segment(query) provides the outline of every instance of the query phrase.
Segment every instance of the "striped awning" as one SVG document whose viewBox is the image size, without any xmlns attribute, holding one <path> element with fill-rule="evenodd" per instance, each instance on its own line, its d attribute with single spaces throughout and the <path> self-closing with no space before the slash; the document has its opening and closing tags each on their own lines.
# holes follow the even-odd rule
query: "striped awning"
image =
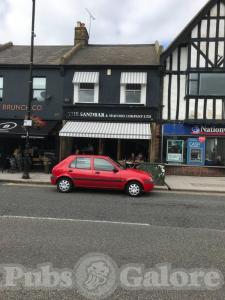
<svg viewBox="0 0 225 300">
<path fill-rule="evenodd" d="M 73 83 L 93 83 L 97 84 L 99 81 L 99 73 L 97 72 L 75 72 L 74 75 L 73 79 Z"/>
<path fill-rule="evenodd" d="M 151 137 L 151 133 L 150 124 L 142 123 L 121 123 L 99 122 L 82 122 L 68 121 L 60 131 L 59 135 L 63 137 L 83 137 L 94 138 L 117 139 L 138 139 L 149 140 Z"/>
<path fill-rule="evenodd" d="M 122 72 L 121 77 L 121 84 L 147 84 L 147 73 L 145 72 Z"/>
</svg>

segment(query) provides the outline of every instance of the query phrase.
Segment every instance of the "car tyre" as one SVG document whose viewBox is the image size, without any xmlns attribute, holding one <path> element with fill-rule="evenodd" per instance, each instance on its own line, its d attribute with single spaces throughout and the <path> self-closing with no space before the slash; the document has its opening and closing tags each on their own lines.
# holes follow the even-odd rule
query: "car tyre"
<svg viewBox="0 0 225 300">
<path fill-rule="evenodd" d="M 126 186 L 126 192 L 129 196 L 133 197 L 137 197 L 141 195 L 143 193 L 143 189 L 142 185 L 139 182 L 135 181 L 131 181 L 133 182 L 129 182 Z"/>
<path fill-rule="evenodd" d="M 63 193 L 67 193 L 71 192 L 73 188 L 73 184 L 71 180 L 72 179 L 70 179 L 66 177 L 62 177 L 64 178 L 60 178 L 57 183 L 57 188 L 59 192 Z"/>
</svg>

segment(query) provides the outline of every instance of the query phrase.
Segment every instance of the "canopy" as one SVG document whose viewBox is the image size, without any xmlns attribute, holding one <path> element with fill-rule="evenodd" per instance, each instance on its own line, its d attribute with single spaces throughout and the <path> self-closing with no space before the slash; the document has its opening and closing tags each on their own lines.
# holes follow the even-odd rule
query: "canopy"
<svg viewBox="0 0 225 300">
<path fill-rule="evenodd" d="M 68 121 L 60 131 L 59 135 L 65 137 L 83 137 L 94 138 L 117 139 L 138 139 L 147 140 L 151 139 L 151 133 L 150 124 L 142 123 L 134 123 L 100 122 L 82 122 Z"/>
</svg>

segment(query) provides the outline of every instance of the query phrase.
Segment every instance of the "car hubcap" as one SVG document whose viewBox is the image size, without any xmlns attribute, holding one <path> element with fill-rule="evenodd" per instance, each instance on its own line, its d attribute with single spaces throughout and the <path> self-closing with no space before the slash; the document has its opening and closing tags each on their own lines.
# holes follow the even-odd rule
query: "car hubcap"
<svg viewBox="0 0 225 300">
<path fill-rule="evenodd" d="M 70 189 L 70 185 L 69 181 L 65 180 L 61 180 L 63 181 L 60 181 L 59 186 L 60 190 L 65 192 L 69 190 Z"/>
<path fill-rule="evenodd" d="M 139 185 L 135 184 L 131 184 L 129 187 L 129 193 L 130 195 L 135 196 L 139 194 L 140 193 L 140 189 Z"/>
</svg>

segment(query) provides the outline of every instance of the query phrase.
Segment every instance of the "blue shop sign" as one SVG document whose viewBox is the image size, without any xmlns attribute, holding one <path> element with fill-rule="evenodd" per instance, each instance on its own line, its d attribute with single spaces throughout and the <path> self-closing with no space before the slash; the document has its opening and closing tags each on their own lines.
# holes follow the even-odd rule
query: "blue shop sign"
<svg viewBox="0 0 225 300">
<path fill-rule="evenodd" d="M 189 138 L 187 141 L 187 164 L 192 165 L 198 166 L 205 165 L 205 142 L 201 142 L 198 138 Z"/>
<path fill-rule="evenodd" d="M 206 136 L 225 136 L 225 126 L 211 126 L 199 125 L 179 124 L 164 124 L 163 128 L 164 132 L 164 136 L 197 136 L 201 135 Z"/>
</svg>

